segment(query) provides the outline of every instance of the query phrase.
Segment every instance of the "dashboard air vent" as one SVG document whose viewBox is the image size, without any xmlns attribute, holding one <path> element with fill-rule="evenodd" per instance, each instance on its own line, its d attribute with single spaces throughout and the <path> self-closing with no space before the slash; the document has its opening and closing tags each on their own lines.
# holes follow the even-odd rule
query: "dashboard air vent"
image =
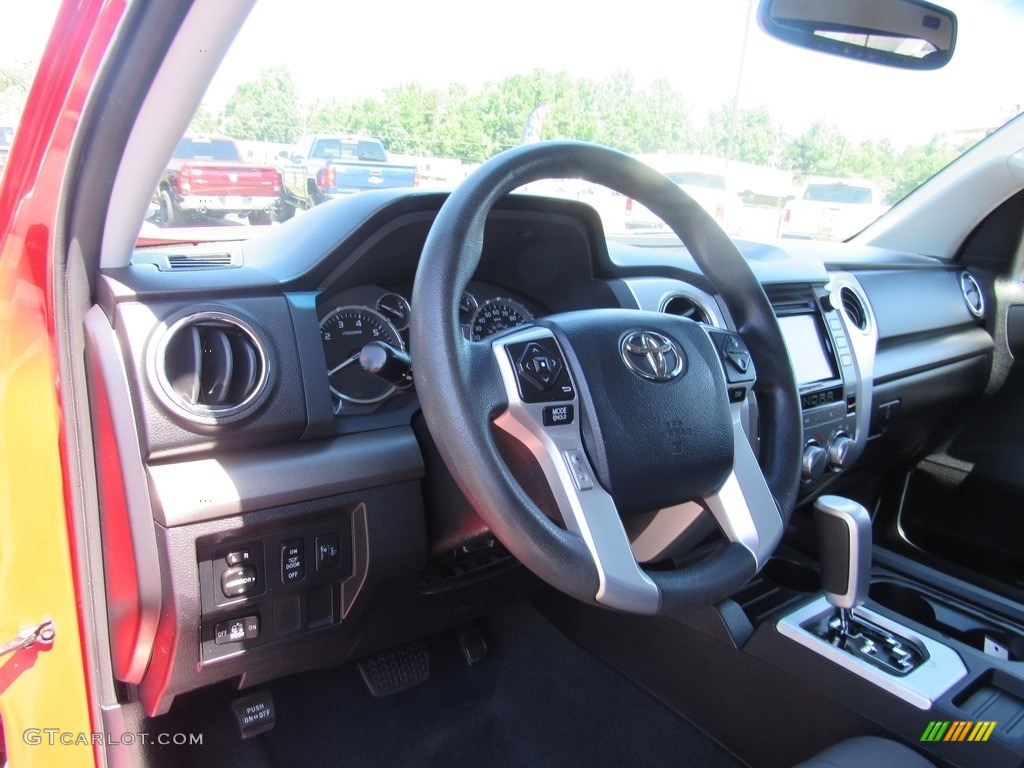
<svg viewBox="0 0 1024 768">
<path fill-rule="evenodd" d="M 862 331 L 866 331 L 868 326 L 868 320 L 867 311 L 862 301 L 856 292 L 847 286 L 840 289 L 840 297 L 843 311 L 852 325 Z"/>
<path fill-rule="evenodd" d="M 199 271 L 242 267 L 242 259 L 240 250 L 233 252 L 216 250 L 188 251 L 184 252 L 180 251 L 156 249 L 140 249 L 134 253 L 131 260 L 133 265 L 139 265 L 146 264 L 155 266 L 160 272 L 187 271 Z"/>
<path fill-rule="evenodd" d="M 960 276 L 960 288 L 965 301 L 971 314 L 978 318 L 984 317 L 985 304 L 984 295 L 977 280 L 969 272 L 963 271 Z"/>
<path fill-rule="evenodd" d="M 227 253 L 209 253 L 211 254 L 194 255 L 174 254 L 168 255 L 167 259 L 170 270 L 198 270 L 224 268 L 234 266 L 231 254 Z"/>
<path fill-rule="evenodd" d="M 675 295 L 670 298 L 664 303 L 663 308 L 664 313 L 687 318 L 699 323 L 710 325 L 714 324 L 706 308 L 693 298 L 683 295 Z"/>
<path fill-rule="evenodd" d="M 233 416 L 252 404 L 262 391 L 266 380 L 266 357 L 256 334 L 239 319 L 223 313 L 209 312 L 193 315 L 177 322 L 168 330 L 157 353 L 157 375 L 164 392 L 176 406 L 191 415 L 217 420 Z"/>
</svg>

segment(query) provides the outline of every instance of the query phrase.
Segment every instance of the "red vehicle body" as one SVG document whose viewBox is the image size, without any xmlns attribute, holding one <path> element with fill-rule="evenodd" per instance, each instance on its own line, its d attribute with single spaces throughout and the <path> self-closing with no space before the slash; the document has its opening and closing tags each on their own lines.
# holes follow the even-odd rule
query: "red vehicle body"
<svg viewBox="0 0 1024 768">
<path fill-rule="evenodd" d="M 59 381 L 54 255 L 63 237 L 57 222 L 62 186 L 71 166 L 71 143 L 91 85 L 126 5 L 122 2 L 85 1 L 62 6 L 29 97 L 0 189 L 0 412 L 0 500 L 0 602 L 5 606 L 0 628 L 6 639 L 17 635 L 22 625 L 49 616 L 57 626 L 53 645 L 23 649 L 0 659 L 0 707 L 8 762 L 13 765 L 93 765 L 101 747 L 90 744 L 28 743 L 22 734 L 32 727 L 53 727 L 64 733 L 87 734 L 96 730 L 95 710 L 91 709 L 77 595 L 89 589 L 76 579 L 73 531 L 65 512 L 72 507 L 73 484 L 67 479 L 76 454 L 60 424 L 67 411 L 55 385 Z M 39 562 L 47 562 L 45 576 L 38 571 Z"/>
<path fill-rule="evenodd" d="M 188 135 L 182 139 L 162 180 L 158 194 L 164 224 L 177 224 L 187 219 L 212 220 L 231 214 L 246 216 L 252 224 L 270 224 L 282 190 L 280 172 L 274 167 L 245 164 L 234 140 L 227 137 Z"/>
</svg>

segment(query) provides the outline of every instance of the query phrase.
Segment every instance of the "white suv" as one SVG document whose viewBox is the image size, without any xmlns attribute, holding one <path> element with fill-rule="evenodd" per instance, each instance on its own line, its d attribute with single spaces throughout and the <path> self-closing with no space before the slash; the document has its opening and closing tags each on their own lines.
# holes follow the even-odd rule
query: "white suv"
<svg viewBox="0 0 1024 768">
<path fill-rule="evenodd" d="M 882 189 L 876 184 L 867 180 L 818 177 L 810 177 L 802 185 L 793 199 L 788 201 L 781 216 L 778 235 L 782 237 L 823 240 L 844 240 L 857 233 L 883 213 L 887 208 L 883 203 Z"/>
</svg>

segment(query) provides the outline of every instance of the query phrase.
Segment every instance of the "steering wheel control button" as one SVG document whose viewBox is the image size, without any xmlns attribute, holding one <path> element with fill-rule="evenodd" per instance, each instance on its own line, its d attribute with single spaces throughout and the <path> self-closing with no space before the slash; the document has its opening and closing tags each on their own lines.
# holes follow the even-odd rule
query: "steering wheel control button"
<svg viewBox="0 0 1024 768">
<path fill-rule="evenodd" d="M 324 535 L 317 536 L 315 540 L 316 564 L 316 569 L 318 572 L 338 567 L 341 561 L 340 538 L 337 532 Z"/>
<path fill-rule="evenodd" d="M 229 598 L 245 596 L 256 590 L 258 579 L 257 570 L 251 566 L 237 566 L 226 569 L 221 576 L 221 588 L 224 595 Z"/>
<path fill-rule="evenodd" d="M 561 369 L 561 361 L 556 357 L 551 355 L 537 343 L 529 343 L 519 358 L 517 366 L 518 372 L 543 391 L 550 391 Z"/>
<path fill-rule="evenodd" d="M 544 407 L 543 412 L 543 422 L 544 426 L 549 427 L 570 424 L 574 421 L 574 406 L 569 403 Z"/>
<path fill-rule="evenodd" d="M 231 552 L 230 552 L 225 556 L 225 560 L 228 566 L 238 566 L 248 564 L 252 559 L 252 550 L 247 548 Z"/>
<path fill-rule="evenodd" d="M 742 403 L 746 397 L 746 388 L 742 386 L 729 386 L 728 391 L 729 399 L 731 403 Z"/>
<path fill-rule="evenodd" d="M 305 578 L 305 552 L 303 539 L 296 538 L 281 543 L 281 581 L 286 584 L 298 582 Z"/>
<path fill-rule="evenodd" d="M 741 337 L 737 334 L 715 331 L 711 335 L 720 353 L 727 382 L 731 385 L 749 383 L 754 381 L 756 377 L 751 356 Z"/>
<path fill-rule="evenodd" d="M 540 340 L 507 344 L 506 349 L 514 369 L 521 398 L 524 402 L 531 403 L 567 401 L 575 399 L 575 390 L 561 351 L 553 337 Z"/>
<path fill-rule="evenodd" d="M 587 463 L 582 452 L 578 449 L 568 449 L 563 452 L 563 456 L 578 491 L 582 492 L 594 489 L 594 481 Z"/>
</svg>

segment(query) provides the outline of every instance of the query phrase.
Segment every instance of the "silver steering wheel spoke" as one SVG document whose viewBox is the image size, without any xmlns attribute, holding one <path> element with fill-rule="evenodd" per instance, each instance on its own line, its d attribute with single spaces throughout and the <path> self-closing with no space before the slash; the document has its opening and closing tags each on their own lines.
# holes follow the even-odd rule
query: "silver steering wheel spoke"
<svg viewBox="0 0 1024 768">
<path fill-rule="evenodd" d="M 742 405 L 738 403 L 731 406 L 733 429 L 734 450 L 733 469 L 719 490 L 703 500 L 728 540 L 741 544 L 750 551 L 756 561 L 758 570 L 762 567 L 780 542 L 784 528 L 781 515 L 748 440 L 742 421 Z"/>
<path fill-rule="evenodd" d="M 607 606 L 636 613 L 654 615 L 662 602 L 658 588 L 637 563 L 614 501 L 597 480 L 584 450 L 579 425 L 579 399 L 573 385 L 552 386 L 549 400 L 526 403 L 520 393 L 518 363 L 513 361 L 508 350 L 532 342 L 557 345 L 549 330 L 532 327 L 502 337 L 491 344 L 508 400 L 508 407 L 495 421 L 496 425 L 527 447 L 541 467 L 568 531 L 581 537 L 589 552 L 599 577 L 596 601 Z M 558 366 L 565 366 L 563 355 Z"/>
</svg>

